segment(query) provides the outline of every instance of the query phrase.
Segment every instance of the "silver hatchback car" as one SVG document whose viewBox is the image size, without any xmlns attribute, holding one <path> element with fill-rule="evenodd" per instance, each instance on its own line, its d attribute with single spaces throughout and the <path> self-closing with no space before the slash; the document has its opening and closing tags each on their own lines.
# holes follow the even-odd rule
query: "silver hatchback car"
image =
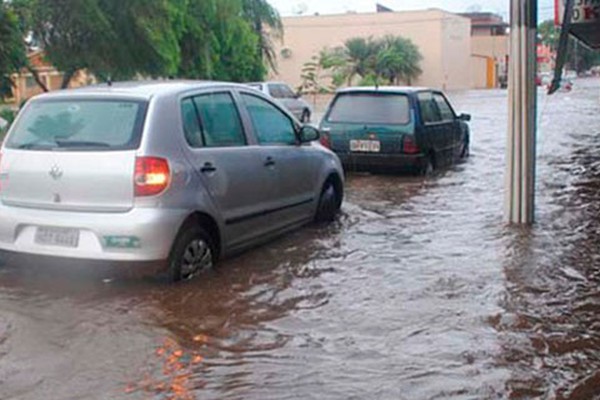
<svg viewBox="0 0 600 400">
<path fill-rule="evenodd" d="M 287 84 L 280 82 L 258 82 L 256 83 L 248 83 L 247 85 L 254 88 L 275 99 L 281 104 L 303 123 L 307 123 L 311 121 L 311 116 L 313 112 L 311 105 L 307 102 L 298 94 L 293 91 Z"/>
<path fill-rule="evenodd" d="M 134 82 L 63 91 L 39 96 L 29 101 L 9 131 L 0 153 L 0 250 L 27 254 L 108 261 L 165 261 L 169 277 L 174 281 L 189 278 L 199 271 L 213 265 L 220 257 L 239 252 L 313 220 L 330 222 L 339 210 L 343 199 L 343 170 L 337 156 L 317 143 L 319 132 L 313 127 L 299 124 L 291 114 L 266 96 L 246 86 L 225 83 L 164 81 L 160 82 Z"/>
</svg>

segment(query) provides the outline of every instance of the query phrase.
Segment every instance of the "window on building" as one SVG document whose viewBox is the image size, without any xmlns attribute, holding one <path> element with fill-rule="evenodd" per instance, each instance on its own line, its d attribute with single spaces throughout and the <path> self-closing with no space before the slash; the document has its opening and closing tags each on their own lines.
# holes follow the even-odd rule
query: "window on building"
<svg viewBox="0 0 600 400">
<path fill-rule="evenodd" d="M 33 76 L 26 76 L 25 84 L 27 89 L 33 89 L 33 88 L 37 87 L 37 83 L 35 80 Z"/>
</svg>

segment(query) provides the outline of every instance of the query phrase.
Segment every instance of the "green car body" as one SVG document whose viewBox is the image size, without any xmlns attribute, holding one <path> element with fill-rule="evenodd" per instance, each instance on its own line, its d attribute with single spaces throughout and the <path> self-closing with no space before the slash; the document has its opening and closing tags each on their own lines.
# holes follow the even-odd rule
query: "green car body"
<svg viewBox="0 0 600 400">
<path fill-rule="evenodd" d="M 470 119 L 469 114 L 457 116 L 443 92 L 425 88 L 390 87 L 366 88 L 349 88 L 338 91 L 328 108 L 320 127 L 322 134 L 322 144 L 330 148 L 338 155 L 347 171 L 390 172 L 427 172 L 439 167 L 453 163 L 469 154 L 470 135 L 467 123 Z"/>
</svg>

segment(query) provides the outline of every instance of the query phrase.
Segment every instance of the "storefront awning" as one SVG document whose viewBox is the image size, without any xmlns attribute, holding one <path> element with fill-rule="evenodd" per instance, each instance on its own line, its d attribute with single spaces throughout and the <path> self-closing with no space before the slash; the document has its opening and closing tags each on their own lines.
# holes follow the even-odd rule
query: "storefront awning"
<svg viewBox="0 0 600 400">
<path fill-rule="evenodd" d="M 549 90 L 550 95 L 559 89 L 563 70 L 567 55 L 568 36 L 572 35 L 591 48 L 596 49 L 600 49 L 600 0 L 556 0 L 556 24 L 561 26 L 561 36 L 557 53 L 557 59 L 555 71 L 555 75 Z"/>
</svg>

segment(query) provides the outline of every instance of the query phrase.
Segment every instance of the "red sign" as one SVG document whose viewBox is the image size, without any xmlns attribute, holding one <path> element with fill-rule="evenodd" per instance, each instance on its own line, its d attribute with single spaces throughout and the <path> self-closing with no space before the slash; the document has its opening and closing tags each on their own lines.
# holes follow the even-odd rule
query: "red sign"
<svg viewBox="0 0 600 400">
<path fill-rule="evenodd" d="M 574 0 L 572 24 L 579 24 L 594 23 L 600 21 L 600 0 Z M 558 25 L 562 24 L 565 10 L 565 0 L 555 0 L 555 23 Z"/>
</svg>

